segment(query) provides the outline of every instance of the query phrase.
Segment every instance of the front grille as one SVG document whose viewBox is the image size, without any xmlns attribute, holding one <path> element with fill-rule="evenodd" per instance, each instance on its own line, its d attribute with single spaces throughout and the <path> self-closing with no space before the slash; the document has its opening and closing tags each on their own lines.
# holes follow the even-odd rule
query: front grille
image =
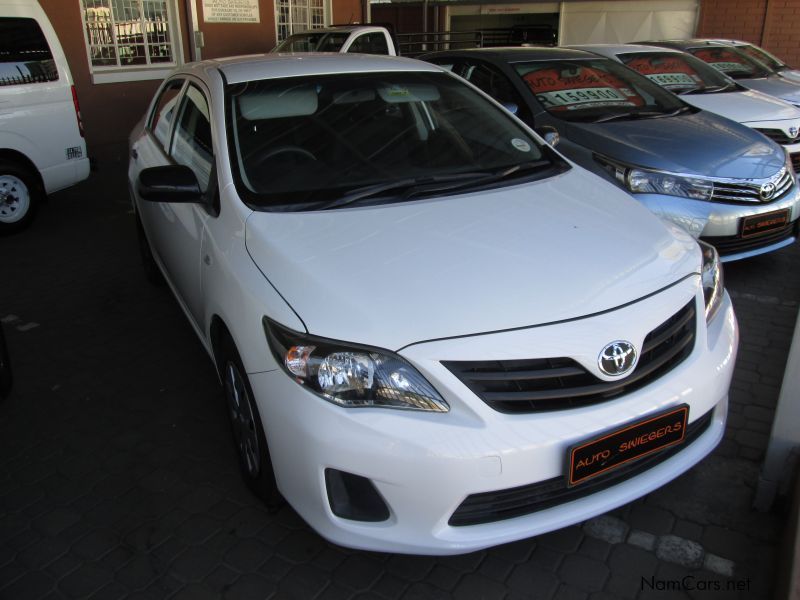
<svg viewBox="0 0 800 600">
<path fill-rule="evenodd" d="M 714 246 L 721 257 L 761 248 L 789 239 L 797 235 L 795 222 L 778 229 L 771 230 L 762 234 L 749 237 L 743 238 L 738 235 L 734 236 L 706 237 L 702 238 L 702 240 Z"/>
<path fill-rule="evenodd" d="M 794 171 L 798 173 L 800 173 L 800 153 L 792 153 L 794 154 L 790 154 L 790 157 Z"/>
<path fill-rule="evenodd" d="M 793 138 L 789 137 L 783 130 L 779 129 L 768 129 L 758 129 L 756 130 L 768 137 L 780 145 L 784 145 L 796 143 L 799 139 L 797 137 Z"/>
<path fill-rule="evenodd" d="M 489 406 L 502 413 L 527 413 L 566 409 L 605 401 L 640 388 L 664 375 L 685 359 L 693 350 L 696 330 L 695 303 L 693 299 L 673 316 L 648 334 L 644 341 L 637 366 L 631 374 L 623 379 L 609 382 L 601 380 L 571 358 L 549 358 L 497 361 L 443 361 L 443 365 Z"/>
<path fill-rule="evenodd" d="M 746 181 L 732 182 L 722 182 L 714 181 L 711 201 L 742 203 L 765 202 L 760 199 L 760 191 L 763 182 L 757 183 L 751 183 Z M 772 196 L 767 202 L 778 200 L 791 190 L 795 182 L 794 174 L 784 167 L 779 174 L 767 181 L 775 183 L 775 190 Z"/>
<path fill-rule="evenodd" d="M 664 461 L 684 449 L 699 438 L 708 428 L 712 420 L 713 409 L 687 426 L 684 442 L 650 454 L 605 473 L 574 487 L 568 487 L 564 476 L 554 478 L 533 484 L 504 490 L 474 494 L 467 497 L 450 517 L 449 526 L 466 526 L 494 522 L 529 514 L 584 497 L 631 478 Z"/>
</svg>

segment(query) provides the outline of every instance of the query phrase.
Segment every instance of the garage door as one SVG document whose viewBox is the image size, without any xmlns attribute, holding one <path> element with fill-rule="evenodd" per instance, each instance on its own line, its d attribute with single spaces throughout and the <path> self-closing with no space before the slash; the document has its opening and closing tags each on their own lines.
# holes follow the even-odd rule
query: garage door
<svg viewBox="0 0 800 600">
<path fill-rule="evenodd" d="M 698 9 L 698 0 L 644 0 L 640 1 L 563 2 L 560 27 L 560 44 L 605 43 L 623 43 L 641 40 L 693 37 Z"/>
</svg>

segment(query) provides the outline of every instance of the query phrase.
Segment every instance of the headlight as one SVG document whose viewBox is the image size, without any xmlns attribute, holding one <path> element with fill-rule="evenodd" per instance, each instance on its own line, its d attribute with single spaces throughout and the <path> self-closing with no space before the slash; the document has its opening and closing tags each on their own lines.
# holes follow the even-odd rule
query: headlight
<svg viewBox="0 0 800 600">
<path fill-rule="evenodd" d="M 698 178 L 685 177 L 671 174 L 635 168 L 627 170 L 624 179 L 625 186 L 633 193 L 655 193 L 690 198 L 700 200 L 708 200 L 712 197 L 713 186 L 711 182 Z"/>
<path fill-rule="evenodd" d="M 264 317 L 263 322 L 269 345 L 277 361 L 296 382 L 312 390 L 326 400 L 344 407 L 378 407 L 443 412 L 449 411 L 448 404 L 417 370 L 401 357 L 386 350 L 359 346 L 293 332 Z"/>
<path fill-rule="evenodd" d="M 698 241 L 702 252 L 703 261 L 702 268 L 702 281 L 705 303 L 705 309 L 706 321 L 710 322 L 719 310 L 722 302 L 724 287 L 724 283 L 722 267 L 717 251 L 714 247 L 702 241 Z"/>
<path fill-rule="evenodd" d="M 713 182 L 699 177 L 689 177 L 658 171 L 629 166 L 612 161 L 596 154 L 595 159 L 618 181 L 633 193 L 655 193 L 701 200 L 710 200 L 713 193 Z"/>
</svg>

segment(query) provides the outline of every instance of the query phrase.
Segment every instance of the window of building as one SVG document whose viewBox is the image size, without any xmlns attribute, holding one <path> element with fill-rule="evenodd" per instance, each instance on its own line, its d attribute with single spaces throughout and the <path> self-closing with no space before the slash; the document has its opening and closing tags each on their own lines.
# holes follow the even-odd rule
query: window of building
<svg viewBox="0 0 800 600">
<path fill-rule="evenodd" d="M 293 33 L 322 28 L 328 24 L 328 13 L 325 0 L 275 0 L 276 14 L 277 38 L 279 43 Z"/>
<path fill-rule="evenodd" d="M 163 78 L 165 74 L 180 62 L 179 29 L 177 25 L 177 13 L 173 0 L 80 0 L 89 61 L 95 83 Z"/>
<path fill-rule="evenodd" d="M 51 53 L 49 46 L 39 25 L 34 19 L 26 18 L 0 18 L 0 86 L 16 85 L 32 83 L 41 83 L 58 80 L 58 72 Z"/>
</svg>

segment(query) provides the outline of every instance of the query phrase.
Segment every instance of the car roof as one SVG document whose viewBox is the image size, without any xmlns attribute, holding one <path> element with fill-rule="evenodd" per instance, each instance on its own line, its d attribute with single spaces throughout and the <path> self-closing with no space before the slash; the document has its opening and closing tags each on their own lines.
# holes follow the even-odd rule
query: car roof
<svg viewBox="0 0 800 600">
<path fill-rule="evenodd" d="M 570 45 L 569 48 L 596 53 L 607 56 L 612 55 L 637 52 L 663 52 L 680 54 L 680 50 L 673 48 L 656 47 L 642 44 L 581 44 L 579 45 Z"/>
<path fill-rule="evenodd" d="M 452 50 L 429 53 L 420 58 L 426 60 L 441 57 L 481 57 L 496 62 L 520 62 L 534 60 L 580 59 L 597 58 L 597 56 L 589 52 L 562 47 L 500 47 L 498 48 L 479 48 L 459 50 Z"/>
<path fill-rule="evenodd" d="M 732 45 L 725 41 L 718 39 L 694 38 L 688 39 L 678 39 L 656 40 L 637 42 L 637 44 L 646 45 L 666 46 L 682 50 L 705 46 L 718 46 L 720 47 Z"/>
<path fill-rule="evenodd" d="M 229 57 L 206 60 L 201 62 L 187 64 L 176 72 L 192 74 L 202 78 L 206 77 L 210 71 L 220 71 L 228 83 L 239 83 L 249 81 L 309 75 L 395 71 L 406 72 L 410 71 L 441 72 L 439 68 L 423 62 L 406 58 L 377 55 L 330 53 L 270 53 L 264 54 Z"/>
<path fill-rule="evenodd" d="M 376 26 L 352 24 L 353 25 L 338 25 L 322 28 L 317 28 L 296 32 L 291 35 L 298 35 L 313 34 L 335 32 L 370 31 L 382 31 L 385 29 L 380 26 Z"/>
</svg>

